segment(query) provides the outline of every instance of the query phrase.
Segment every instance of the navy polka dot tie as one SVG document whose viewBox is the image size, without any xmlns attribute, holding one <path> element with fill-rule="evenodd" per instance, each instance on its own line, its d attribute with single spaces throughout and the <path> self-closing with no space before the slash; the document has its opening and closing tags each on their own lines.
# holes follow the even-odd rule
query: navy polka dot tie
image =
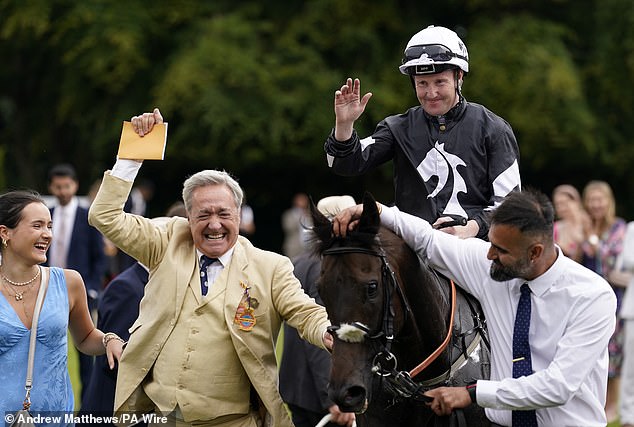
<svg viewBox="0 0 634 427">
<path fill-rule="evenodd" d="M 531 290 L 526 282 L 521 287 L 521 294 L 517 308 L 514 327 L 513 340 L 513 379 L 532 374 L 532 366 L 529 339 L 529 332 L 531 313 Z M 535 410 L 520 411 L 512 411 L 512 427 L 537 427 L 536 414 Z"/>
<path fill-rule="evenodd" d="M 217 258 L 212 258 L 205 256 L 207 255 L 202 255 L 199 262 L 200 266 L 200 275 L 201 287 L 202 295 L 205 296 L 208 291 L 208 282 L 207 267 L 212 264 L 218 260 Z"/>
</svg>

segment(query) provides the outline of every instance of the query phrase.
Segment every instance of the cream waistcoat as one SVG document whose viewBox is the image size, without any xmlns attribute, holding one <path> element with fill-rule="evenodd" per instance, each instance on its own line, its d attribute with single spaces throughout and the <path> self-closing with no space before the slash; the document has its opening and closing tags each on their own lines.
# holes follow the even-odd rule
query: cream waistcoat
<svg viewBox="0 0 634 427">
<path fill-rule="evenodd" d="M 232 340 L 224 320 L 223 304 L 229 268 L 224 268 L 211 286 L 208 295 L 203 297 L 200 290 L 200 283 L 193 276 L 186 292 L 180 317 L 165 344 L 170 351 L 160 353 L 144 386 L 145 392 L 163 414 L 173 411 L 177 403 L 185 421 L 208 420 L 227 415 L 249 413 L 250 383 L 233 346 L 225 345 Z"/>
</svg>

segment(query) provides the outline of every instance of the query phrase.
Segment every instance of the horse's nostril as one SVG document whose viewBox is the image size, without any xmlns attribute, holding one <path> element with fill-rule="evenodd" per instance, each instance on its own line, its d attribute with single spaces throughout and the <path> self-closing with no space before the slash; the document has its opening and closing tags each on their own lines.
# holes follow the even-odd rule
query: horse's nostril
<svg viewBox="0 0 634 427">
<path fill-rule="evenodd" d="M 345 395 L 344 400 L 347 405 L 351 407 L 356 407 L 363 404 L 366 398 L 366 391 L 364 387 L 360 386 L 350 386 L 346 391 Z"/>
</svg>

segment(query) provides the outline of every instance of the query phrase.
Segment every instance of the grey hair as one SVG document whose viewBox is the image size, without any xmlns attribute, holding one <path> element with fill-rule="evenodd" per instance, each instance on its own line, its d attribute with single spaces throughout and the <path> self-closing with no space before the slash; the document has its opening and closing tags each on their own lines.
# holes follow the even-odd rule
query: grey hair
<svg viewBox="0 0 634 427">
<path fill-rule="evenodd" d="M 187 212 L 190 212 L 192 203 L 191 199 L 194 191 L 198 188 L 211 185 L 224 185 L 232 192 L 235 204 L 238 210 L 241 208 L 243 197 L 243 191 L 237 181 L 228 173 L 224 171 L 212 170 L 203 170 L 191 176 L 184 181 L 182 195 L 185 206 Z"/>
</svg>

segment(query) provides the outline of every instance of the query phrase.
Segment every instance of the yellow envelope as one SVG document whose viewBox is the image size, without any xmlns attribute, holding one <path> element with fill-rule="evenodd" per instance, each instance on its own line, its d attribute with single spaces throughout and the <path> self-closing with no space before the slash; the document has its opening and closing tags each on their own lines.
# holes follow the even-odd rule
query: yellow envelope
<svg viewBox="0 0 634 427">
<path fill-rule="evenodd" d="M 119 147 L 118 157 L 123 159 L 146 160 L 163 160 L 167 138 L 167 133 L 168 123 L 159 124 L 155 124 L 151 132 L 142 137 L 137 134 L 129 121 L 124 121 L 122 131 Z"/>
</svg>

